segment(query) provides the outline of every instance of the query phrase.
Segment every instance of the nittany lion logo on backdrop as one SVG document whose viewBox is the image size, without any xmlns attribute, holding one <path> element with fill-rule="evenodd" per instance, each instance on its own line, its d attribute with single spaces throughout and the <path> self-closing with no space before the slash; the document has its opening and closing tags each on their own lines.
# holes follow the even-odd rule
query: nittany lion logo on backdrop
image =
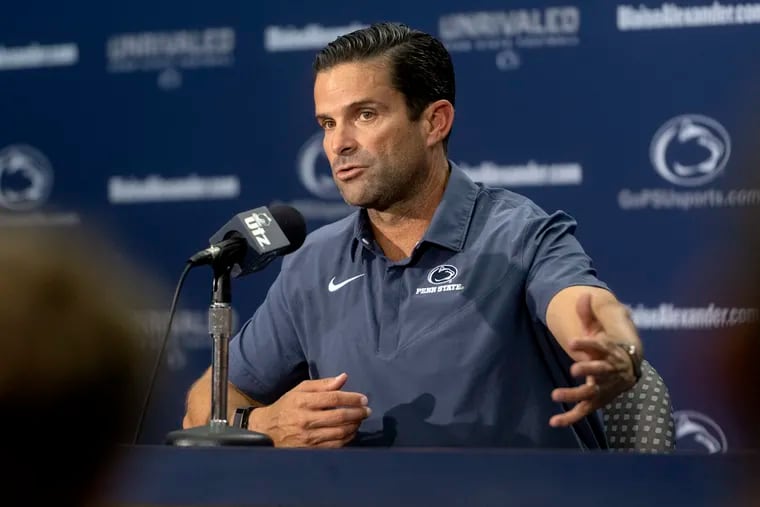
<svg viewBox="0 0 760 507">
<path fill-rule="evenodd" d="M 298 167 L 300 179 L 305 188 L 315 196 L 325 199 L 340 199 L 341 195 L 333 179 L 331 170 L 322 146 L 323 132 L 317 132 L 304 143 L 299 152 L 298 159 Z"/>
<path fill-rule="evenodd" d="M 688 114 L 673 118 L 666 122 L 655 134 L 650 147 L 650 159 L 658 174 L 671 183 L 683 186 L 699 186 L 714 180 L 725 168 L 731 152 L 731 139 L 725 128 L 714 119 L 701 115 Z"/>
<path fill-rule="evenodd" d="M 722 429 L 713 419 L 702 413 L 689 410 L 675 411 L 674 413 L 676 448 L 680 450 L 696 450 L 705 451 L 710 454 L 723 453 L 727 451 L 728 446 L 726 437 Z"/>
<path fill-rule="evenodd" d="M 12 145 L 0 150 L 0 206 L 14 211 L 28 211 L 41 207 L 47 200 L 51 191 L 53 182 L 53 173 L 50 162 L 41 152 L 31 146 L 23 145 Z"/>
</svg>

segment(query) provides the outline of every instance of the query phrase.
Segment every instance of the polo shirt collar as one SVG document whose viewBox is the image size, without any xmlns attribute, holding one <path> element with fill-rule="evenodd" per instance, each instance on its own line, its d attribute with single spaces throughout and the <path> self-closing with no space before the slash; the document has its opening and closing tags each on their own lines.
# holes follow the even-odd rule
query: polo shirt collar
<svg viewBox="0 0 760 507">
<path fill-rule="evenodd" d="M 453 162 L 449 160 L 450 172 L 446 188 L 441 201 L 436 210 L 430 225 L 424 235 L 422 241 L 433 243 L 457 252 L 462 251 L 477 198 L 479 187 Z M 373 236 L 366 209 L 360 209 L 354 223 L 354 238 L 360 243 L 364 243 L 367 247 Z"/>
<path fill-rule="evenodd" d="M 454 162 L 450 161 L 450 173 L 447 185 L 442 198 L 435 212 L 431 223 L 423 237 L 423 241 L 433 243 L 457 252 L 462 251 L 466 238 L 479 190 L 478 185 L 471 180 Z"/>
</svg>

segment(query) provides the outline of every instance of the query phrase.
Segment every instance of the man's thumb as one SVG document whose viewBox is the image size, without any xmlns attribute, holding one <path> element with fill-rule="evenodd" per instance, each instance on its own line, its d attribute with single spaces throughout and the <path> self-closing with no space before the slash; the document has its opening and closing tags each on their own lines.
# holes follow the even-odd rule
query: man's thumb
<svg viewBox="0 0 760 507">
<path fill-rule="evenodd" d="M 337 376 L 305 381 L 300 384 L 297 389 L 301 391 L 312 392 L 316 392 L 337 390 L 341 389 L 346 382 L 348 377 L 346 373 L 342 373 Z"/>
<path fill-rule="evenodd" d="M 329 387 L 328 391 L 329 390 L 337 390 L 342 388 L 345 384 L 347 380 L 348 375 L 344 372 L 334 377 L 329 377 L 324 379 Z"/>
</svg>

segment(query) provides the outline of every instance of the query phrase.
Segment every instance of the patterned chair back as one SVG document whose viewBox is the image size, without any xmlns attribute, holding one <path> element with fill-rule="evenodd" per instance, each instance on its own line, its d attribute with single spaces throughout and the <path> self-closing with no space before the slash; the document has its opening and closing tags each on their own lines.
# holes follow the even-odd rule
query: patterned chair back
<svg viewBox="0 0 760 507">
<path fill-rule="evenodd" d="M 612 451 L 621 451 L 651 453 L 661 453 L 673 451 L 675 446 L 674 420 L 669 392 L 663 380 L 649 362 L 645 360 L 642 363 L 642 377 L 634 387 L 619 396 L 602 409 L 608 443 Z"/>
</svg>

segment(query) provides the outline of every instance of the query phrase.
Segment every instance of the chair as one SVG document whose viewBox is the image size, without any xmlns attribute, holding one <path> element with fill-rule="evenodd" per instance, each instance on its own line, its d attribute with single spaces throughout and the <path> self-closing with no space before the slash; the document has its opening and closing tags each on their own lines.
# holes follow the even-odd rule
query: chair
<svg viewBox="0 0 760 507">
<path fill-rule="evenodd" d="M 602 409 L 605 431 L 609 446 L 612 451 L 651 453 L 661 453 L 673 451 L 675 447 L 675 439 L 674 420 L 669 392 L 663 380 L 649 362 L 645 360 L 641 364 L 642 375 L 639 381 L 629 390 L 621 394 Z"/>
</svg>

